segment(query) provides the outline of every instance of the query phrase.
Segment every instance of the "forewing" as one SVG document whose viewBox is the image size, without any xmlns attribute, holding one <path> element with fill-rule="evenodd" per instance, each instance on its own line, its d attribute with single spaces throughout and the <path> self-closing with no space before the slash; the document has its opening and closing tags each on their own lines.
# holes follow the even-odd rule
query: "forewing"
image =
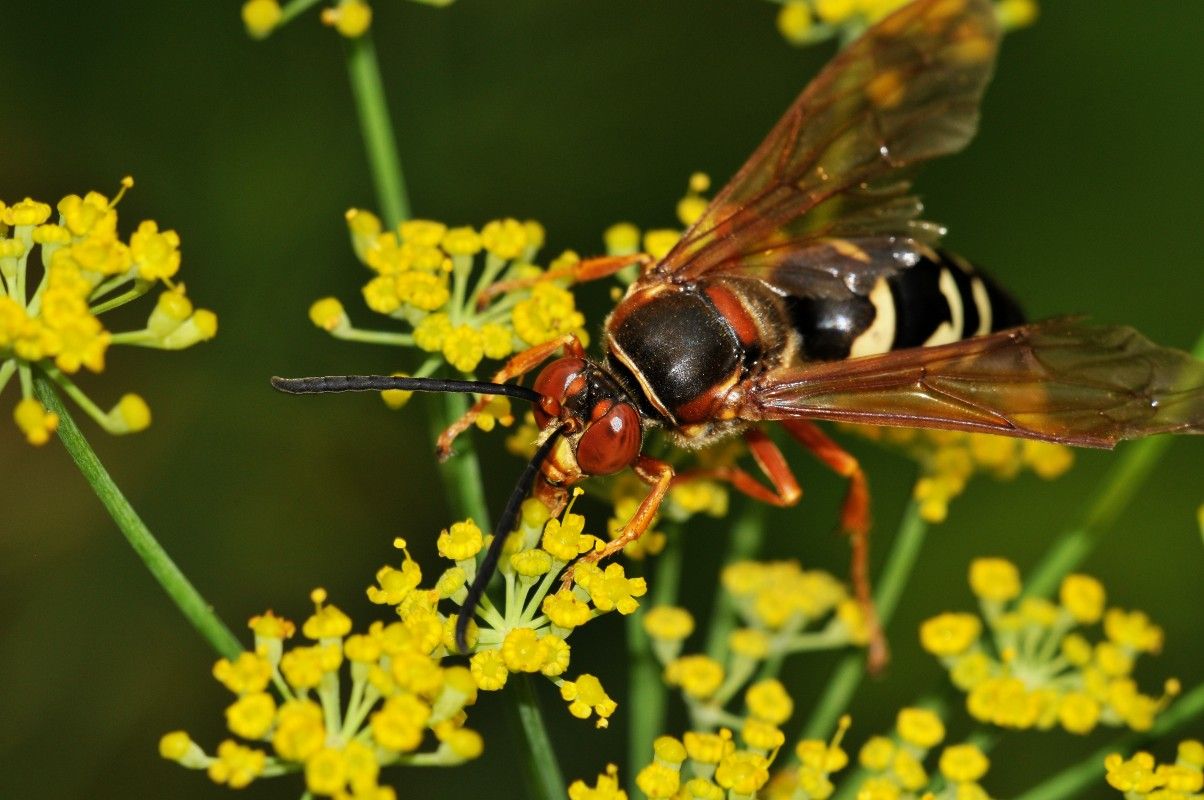
<svg viewBox="0 0 1204 800">
<path fill-rule="evenodd" d="M 917 0 L 876 24 L 838 55 L 802 93 L 762 144 L 654 272 L 690 278 L 767 248 L 798 247 L 813 238 L 895 234 L 933 243 L 941 234 L 940 227 L 919 221 L 921 205 L 910 193 L 904 170 L 912 164 L 962 149 L 976 132 L 979 102 L 992 71 L 999 35 L 995 13 L 988 0 Z"/>
<path fill-rule="evenodd" d="M 749 390 L 742 416 L 753 419 L 816 418 L 868 424 L 978 431 L 1087 446 L 1112 447 L 1120 440 L 1160 433 L 1204 433 L 1204 363 L 1181 351 L 1157 346 L 1128 326 L 1089 326 L 1076 319 L 1057 319 L 937 347 L 917 348 L 840 362 L 782 369 L 767 375 Z"/>
</svg>

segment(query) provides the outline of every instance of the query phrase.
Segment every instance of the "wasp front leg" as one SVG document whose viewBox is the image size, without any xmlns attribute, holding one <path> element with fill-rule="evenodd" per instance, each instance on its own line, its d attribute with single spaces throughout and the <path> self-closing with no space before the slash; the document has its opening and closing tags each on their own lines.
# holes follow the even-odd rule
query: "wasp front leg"
<svg viewBox="0 0 1204 800">
<path fill-rule="evenodd" d="M 549 270 L 537 276 L 499 281 L 485 288 L 480 294 L 477 302 L 480 307 L 487 305 L 495 296 L 531 287 L 539 283 L 560 278 L 570 278 L 573 283 L 589 282 L 611 276 L 632 265 L 639 265 L 641 271 L 645 270 L 655 262 L 649 254 L 637 253 L 628 255 L 599 257 L 582 260 L 569 265 Z"/>
<path fill-rule="evenodd" d="M 502 383 L 530 372 L 562 348 L 567 355 L 584 357 L 584 348 L 575 335 L 567 334 L 550 341 L 531 347 L 516 354 L 499 370 L 493 375 L 492 382 Z M 470 427 L 489 404 L 491 397 L 483 397 L 478 400 L 459 418 L 439 435 L 436 446 L 436 454 L 439 461 L 444 461 L 451 455 L 453 442 L 462 433 Z"/>
<path fill-rule="evenodd" d="M 805 420 L 784 420 L 783 425 L 790 434 L 826 465 L 849 482 L 841 514 L 841 527 L 850 540 L 852 550 L 850 577 L 856 598 L 865 617 L 870 639 L 868 659 L 871 671 L 879 672 L 889 660 L 889 650 L 874 606 L 869 576 L 869 560 L 868 537 L 871 522 L 869 492 L 866 477 L 857 459 L 825 434 L 814 424 Z"/>
<path fill-rule="evenodd" d="M 595 563 L 619 552 L 627 545 L 637 540 L 648 530 L 672 484 L 675 473 L 671 465 L 658 459 L 640 455 L 633 467 L 635 472 L 650 488 L 637 509 L 619 533 L 617 537 L 608 543 L 582 556 L 578 563 Z M 560 578 L 564 587 L 570 587 L 573 581 L 576 563 L 567 569 Z"/>
</svg>

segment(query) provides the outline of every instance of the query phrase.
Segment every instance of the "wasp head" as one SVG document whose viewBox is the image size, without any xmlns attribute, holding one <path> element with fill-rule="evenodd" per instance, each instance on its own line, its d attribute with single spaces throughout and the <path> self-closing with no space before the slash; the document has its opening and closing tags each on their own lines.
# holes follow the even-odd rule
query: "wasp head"
<svg viewBox="0 0 1204 800">
<path fill-rule="evenodd" d="M 562 357 L 548 364 L 534 381 L 533 388 L 541 397 L 534 409 L 536 421 L 542 429 L 556 419 L 562 424 L 562 445 L 554 450 L 547 465 L 550 479 L 563 485 L 589 475 L 605 475 L 618 472 L 634 463 L 639 455 L 642 435 L 640 414 L 624 388 L 601 366 L 577 357 Z"/>
</svg>

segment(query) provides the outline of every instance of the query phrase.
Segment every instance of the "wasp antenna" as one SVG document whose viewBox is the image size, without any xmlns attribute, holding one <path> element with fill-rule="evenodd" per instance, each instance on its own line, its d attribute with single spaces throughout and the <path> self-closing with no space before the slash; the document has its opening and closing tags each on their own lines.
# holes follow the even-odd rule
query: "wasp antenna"
<svg viewBox="0 0 1204 800">
<path fill-rule="evenodd" d="M 499 395 L 535 403 L 541 399 L 541 395 L 527 387 L 483 381 L 474 381 L 379 375 L 349 375 L 296 378 L 271 377 L 271 384 L 275 389 L 287 393 L 295 394 L 398 390 L 447 393 L 465 393 Z"/>
<path fill-rule="evenodd" d="M 540 445 L 529 463 L 525 467 L 494 528 L 492 540 L 484 558 L 478 568 L 476 574 L 458 613 L 455 629 L 456 648 L 462 653 L 467 653 L 467 629 L 477 606 L 498 564 L 506 539 L 515 526 L 522 503 L 529 493 L 539 472 L 540 466 L 555 444 L 560 432 L 560 427 L 553 427 L 550 434 Z"/>
</svg>

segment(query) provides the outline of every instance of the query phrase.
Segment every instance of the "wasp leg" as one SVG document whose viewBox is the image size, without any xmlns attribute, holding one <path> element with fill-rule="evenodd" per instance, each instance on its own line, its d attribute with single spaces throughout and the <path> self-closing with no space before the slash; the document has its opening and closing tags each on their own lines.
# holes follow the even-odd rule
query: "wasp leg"
<svg viewBox="0 0 1204 800">
<path fill-rule="evenodd" d="M 537 276 L 500 281 L 485 288 L 480 294 L 477 302 L 479 307 L 485 306 L 497 295 L 525 288 L 529 288 L 541 282 L 568 277 L 575 283 L 597 280 L 617 273 L 626 267 L 634 264 L 645 270 L 655 262 L 649 254 L 637 253 L 620 256 L 606 256 L 582 260 L 566 266 L 549 270 Z"/>
<path fill-rule="evenodd" d="M 744 437 L 750 452 L 761 471 L 772 483 L 773 489 L 767 487 L 743 469 L 733 466 L 697 469 L 678 474 L 671 483 L 671 487 L 695 480 L 711 479 L 729 483 L 732 487 L 755 500 L 779 507 L 793 506 L 802 497 L 802 490 L 780 450 L 764 431 L 758 428 L 750 428 L 745 432 Z"/>
<path fill-rule="evenodd" d="M 850 575 L 856 598 L 865 616 L 870 638 L 868 656 L 869 669 L 874 672 L 880 671 L 889 659 L 889 650 L 873 602 L 869 576 L 868 537 L 870 526 L 870 504 L 867 480 L 858 461 L 812 423 L 805 420 L 783 420 L 783 424 L 791 435 L 837 474 L 848 479 L 849 483 L 841 514 L 841 528 L 849 536 L 852 549 Z"/>
<path fill-rule="evenodd" d="M 640 455 L 633 468 L 637 475 L 651 487 L 635 512 L 616 538 L 605 545 L 583 555 L 577 563 L 595 563 L 620 551 L 628 544 L 640 538 L 649 528 L 671 485 L 675 474 L 671 465 L 658 459 Z M 562 584 L 566 589 L 572 586 L 576 563 L 568 567 L 561 577 Z"/>
<path fill-rule="evenodd" d="M 584 357 L 584 349 L 579 340 L 572 333 L 526 349 L 513 356 L 492 378 L 493 383 L 502 383 L 530 372 L 562 348 L 567 355 Z M 463 415 L 439 435 L 436 446 L 436 456 L 441 461 L 446 460 L 451 454 L 453 441 L 472 425 L 492 399 L 487 395 L 475 402 Z"/>
</svg>

